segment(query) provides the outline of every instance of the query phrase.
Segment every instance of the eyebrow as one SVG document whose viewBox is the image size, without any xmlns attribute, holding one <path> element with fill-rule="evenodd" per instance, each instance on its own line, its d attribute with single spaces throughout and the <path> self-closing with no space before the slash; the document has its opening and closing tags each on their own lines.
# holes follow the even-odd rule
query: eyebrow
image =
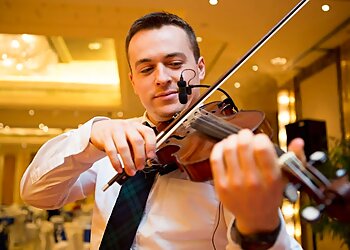
<svg viewBox="0 0 350 250">
<path fill-rule="evenodd" d="M 165 57 L 165 59 L 176 57 L 183 57 L 181 58 L 185 59 L 187 58 L 185 54 L 181 52 L 175 52 L 173 53 L 167 54 Z M 141 59 L 135 62 L 135 68 L 139 65 L 143 63 L 149 62 L 152 61 L 150 58 L 144 58 L 142 59 Z"/>
</svg>

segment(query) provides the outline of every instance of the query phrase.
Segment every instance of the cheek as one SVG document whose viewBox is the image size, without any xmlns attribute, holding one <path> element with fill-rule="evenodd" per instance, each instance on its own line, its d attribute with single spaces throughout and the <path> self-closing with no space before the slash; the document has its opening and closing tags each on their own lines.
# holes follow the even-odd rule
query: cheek
<svg viewBox="0 0 350 250">
<path fill-rule="evenodd" d="M 150 88 L 148 87 L 147 86 L 146 81 L 142 80 L 142 81 L 136 78 L 136 80 L 135 78 L 133 82 L 133 86 L 134 92 L 139 96 L 143 96 L 141 95 L 145 94 L 146 90 Z"/>
</svg>

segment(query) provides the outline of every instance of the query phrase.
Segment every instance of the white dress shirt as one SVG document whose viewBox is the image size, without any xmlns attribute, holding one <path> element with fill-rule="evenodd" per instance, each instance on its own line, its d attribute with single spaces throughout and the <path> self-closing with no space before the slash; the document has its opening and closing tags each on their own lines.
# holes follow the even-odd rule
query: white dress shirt
<svg viewBox="0 0 350 250">
<path fill-rule="evenodd" d="M 95 198 L 92 221 L 91 249 L 98 249 L 107 223 L 120 190 L 120 186 L 116 182 L 106 192 L 102 191 L 103 186 L 117 173 L 114 169 L 105 153 L 99 150 L 89 142 L 92 124 L 99 120 L 109 118 L 95 117 L 79 128 L 60 135 L 50 140 L 42 146 L 22 177 L 21 184 L 21 194 L 24 201 L 29 204 L 44 209 L 57 209 L 70 202 L 85 198 L 92 193 Z M 223 209 L 215 193 L 212 182 L 195 182 L 188 180 L 187 175 L 178 169 L 168 174 L 157 177 L 149 195 L 144 214 L 136 234 L 132 249 L 153 250 L 176 249 L 199 250 L 226 249 L 241 249 L 238 245 L 233 242 L 229 234 L 234 218 L 231 214 Z M 287 234 L 283 223 L 277 241 L 271 249 L 301 249 L 297 242 Z M 145 118 L 134 118 L 141 122 Z"/>
</svg>

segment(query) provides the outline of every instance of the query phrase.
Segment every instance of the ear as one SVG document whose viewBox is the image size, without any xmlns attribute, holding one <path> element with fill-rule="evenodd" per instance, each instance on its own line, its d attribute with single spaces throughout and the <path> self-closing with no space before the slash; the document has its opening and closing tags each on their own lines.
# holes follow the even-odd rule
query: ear
<svg viewBox="0 0 350 250">
<path fill-rule="evenodd" d="M 199 75 L 198 75 L 200 80 L 203 80 L 205 76 L 205 62 L 203 57 L 201 56 L 198 60 L 197 66 L 198 64 L 198 69 Z"/>
<path fill-rule="evenodd" d="M 132 72 L 129 72 L 128 76 L 133 88 L 135 94 L 138 95 L 135 89 L 135 85 L 133 81 L 133 77 Z"/>
</svg>

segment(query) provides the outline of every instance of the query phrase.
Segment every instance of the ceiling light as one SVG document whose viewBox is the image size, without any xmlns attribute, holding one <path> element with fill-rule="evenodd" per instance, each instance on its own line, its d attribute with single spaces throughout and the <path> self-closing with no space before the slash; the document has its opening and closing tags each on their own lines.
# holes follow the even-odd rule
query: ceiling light
<svg viewBox="0 0 350 250">
<path fill-rule="evenodd" d="M 22 34 L 21 36 L 22 40 L 28 43 L 32 43 L 35 42 L 36 36 L 27 34 Z"/>
<path fill-rule="evenodd" d="M 26 34 L 0 34 L 0 56 L 1 54 L 0 63 L 0 71 L 5 75 L 32 75 L 45 72 L 51 65 L 56 64 L 58 60 L 56 54 L 51 48 L 48 42 L 46 37 Z"/>
<path fill-rule="evenodd" d="M 218 0 L 209 0 L 209 4 L 212 5 L 217 5 L 218 4 Z"/>
<path fill-rule="evenodd" d="M 287 63 L 287 59 L 283 57 L 277 57 L 270 60 L 270 61 L 272 65 L 279 66 L 285 65 Z"/>
<path fill-rule="evenodd" d="M 234 85 L 235 88 L 240 88 L 241 84 L 239 82 L 235 82 Z"/>
<path fill-rule="evenodd" d="M 102 46 L 101 43 L 97 42 L 93 42 L 88 44 L 88 48 L 91 50 L 97 50 L 101 49 Z"/>
<path fill-rule="evenodd" d="M 22 63 L 18 63 L 17 65 L 16 63 L 16 68 L 18 71 L 22 71 L 24 67 Z"/>
<path fill-rule="evenodd" d="M 11 48 L 12 48 L 16 49 L 20 47 L 20 44 L 18 40 L 14 39 L 15 40 L 12 40 L 10 44 Z"/>
<path fill-rule="evenodd" d="M 196 40 L 198 43 L 202 42 L 203 38 L 202 40 L 202 37 L 198 36 L 197 38 L 196 36 Z"/>
<path fill-rule="evenodd" d="M 325 12 L 328 12 L 330 10 L 330 6 L 326 4 L 322 5 L 321 9 Z"/>
<path fill-rule="evenodd" d="M 35 115 L 35 111 L 32 109 L 28 111 L 28 113 L 30 116 L 34 116 Z"/>
<path fill-rule="evenodd" d="M 49 129 L 48 126 L 44 126 L 42 130 L 45 132 L 48 132 Z"/>
<path fill-rule="evenodd" d="M 259 68 L 258 65 L 253 65 L 252 68 L 253 71 L 258 71 Z"/>
<path fill-rule="evenodd" d="M 2 64 L 6 67 L 11 67 L 14 63 L 14 59 L 10 58 L 7 58 L 3 60 Z"/>
</svg>

